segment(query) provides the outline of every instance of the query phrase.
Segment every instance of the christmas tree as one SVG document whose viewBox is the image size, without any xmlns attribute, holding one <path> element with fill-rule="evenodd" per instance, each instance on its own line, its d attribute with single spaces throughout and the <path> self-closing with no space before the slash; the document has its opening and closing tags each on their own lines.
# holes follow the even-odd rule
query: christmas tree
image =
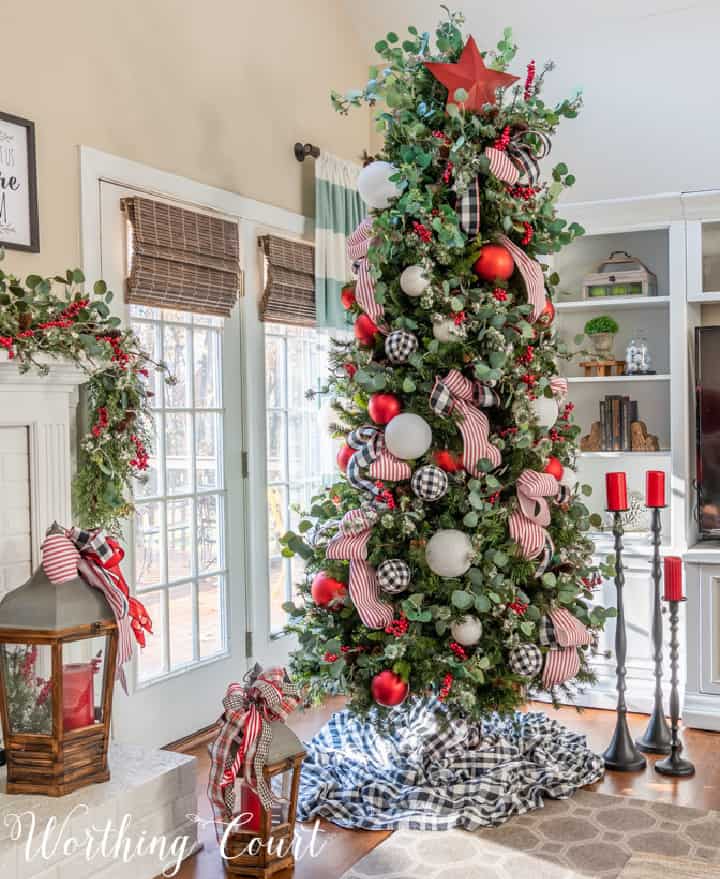
<svg viewBox="0 0 720 879">
<path fill-rule="evenodd" d="M 284 535 L 284 553 L 303 557 L 307 576 L 298 602 L 288 604 L 289 630 L 300 638 L 291 668 L 313 699 L 344 691 L 355 710 L 403 704 L 407 698 L 435 696 L 472 717 L 521 705 L 529 685 L 553 691 L 592 679 L 586 653 L 610 611 L 592 603 L 600 572 L 592 564 L 593 544 L 586 534 L 593 522 L 574 471 L 579 427 L 574 424 L 558 361 L 571 354 L 556 338 L 552 297 L 559 280 L 542 260 L 584 232 L 556 215 L 556 199 L 575 180 L 563 162 L 554 166 L 550 183 L 540 183 L 538 162 L 550 152 L 550 138 L 562 118 L 573 119 L 582 105 L 579 94 L 550 107 L 540 97 L 551 62 L 538 71 L 531 60 L 522 79 L 508 72 L 517 50 L 508 29 L 494 51 L 481 53 L 472 38 L 464 40 L 461 16 L 450 12 L 432 37 L 411 27 L 404 42 L 391 32 L 374 47 L 385 62 L 363 89 L 332 97 L 341 114 L 364 103 L 377 108 L 377 126 L 385 135 L 384 149 L 360 172 L 359 189 L 370 213 L 348 241 L 357 279 L 342 292 L 343 305 L 355 314 L 354 341 L 335 341 L 327 389 L 335 412 L 334 434 L 347 439 L 337 458 L 344 475 L 316 499 L 297 531 Z"/>
</svg>

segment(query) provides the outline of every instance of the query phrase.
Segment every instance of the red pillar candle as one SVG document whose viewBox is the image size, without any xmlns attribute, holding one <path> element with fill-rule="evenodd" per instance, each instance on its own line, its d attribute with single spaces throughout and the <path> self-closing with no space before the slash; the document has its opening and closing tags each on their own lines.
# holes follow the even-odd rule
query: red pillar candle
<svg viewBox="0 0 720 879">
<path fill-rule="evenodd" d="M 241 824 L 239 829 L 244 830 L 259 831 L 261 828 L 261 820 L 263 811 L 263 807 L 256 791 L 243 781 L 240 785 L 240 803 L 239 816 Z"/>
<path fill-rule="evenodd" d="M 94 671 L 92 662 L 86 663 L 68 664 L 63 666 L 63 724 L 65 732 L 93 725 L 95 721 L 94 690 Z"/>
<path fill-rule="evenodd" d="M 665 475 L 664 471 L 647 471 L 646 476 L 646 506 L 649 508 L 661 508 L 666 506 L 665 493 Z"/>
<path fill-rule="evenodd" d="M 683 600 L 682 569 L 683 571 L 682 560 L 680 557 L 664 557 L 664 597 L 666 601 L 679 601 Z"/>
<path fill-rule="evenodd" d="M 628 500 L 626 474 L 623 472 L 608 472 L 606 475 L 606 502 L 607 510 L 611 512 L 628 511 Z"/>
</svg>

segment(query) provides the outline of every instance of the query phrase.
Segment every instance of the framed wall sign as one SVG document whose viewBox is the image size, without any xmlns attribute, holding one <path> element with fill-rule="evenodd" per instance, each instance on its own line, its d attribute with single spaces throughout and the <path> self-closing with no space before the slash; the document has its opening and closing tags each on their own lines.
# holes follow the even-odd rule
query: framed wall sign
<svg viewBox="0 0 720 879">
<path fill-rule="evenodd" d="M 0 247 L 39 253 L 39 220 L 38 216 L 35 135 L 34 123 L 26 119 L 0 112 Z"/>
</svg>

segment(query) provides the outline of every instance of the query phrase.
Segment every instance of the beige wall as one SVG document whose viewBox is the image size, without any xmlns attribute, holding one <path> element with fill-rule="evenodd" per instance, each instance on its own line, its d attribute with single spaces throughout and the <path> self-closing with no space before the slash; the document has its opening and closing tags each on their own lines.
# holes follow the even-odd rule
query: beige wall
<svg viewBox="0 0 720 879">
<path fill-rule="evenodd" d="M 41 252 L 32 256 L 8 250 L 3 268 L 21 275 L 31 271 L 48 275 L 80 263 L 78 143 L 86 145 L 312 216 L 312 161 L 299 164 L 291 153 L 295 140 L 310 141 L 343 157 L 359 156 L 368 143 L 369 121 L 364 111 L 340 118 L 329 106 L 330 89 L 346 90 L 367 80 L 367 54 L 352 31 L 342 5 L 331 0 L 183 0 L 26 0 L 3 6 L 3 64 L 6 74 L 0 110 L 35 120 L 37 132 Z"/>
</svg>

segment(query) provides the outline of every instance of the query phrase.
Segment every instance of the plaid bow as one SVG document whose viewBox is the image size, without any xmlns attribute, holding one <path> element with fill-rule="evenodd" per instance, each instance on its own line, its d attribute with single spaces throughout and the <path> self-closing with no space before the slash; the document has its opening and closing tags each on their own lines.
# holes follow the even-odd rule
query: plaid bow
<svg viewBox="0 0 720 879">
<path fill-rule="evenodd" d="M 365 218 L 348 237 L 346 246 L 348 257 L 353 262 L 353 269 L 357 275 L 357 283 L 355 291 L 356 299 L 362 309 L 379 327 L 384 317 L 384 306 L 376 301 L 374 284 L 367 258 L 368 251 L 372 243 L 372 222 L 371 218 Z"/>
<path fill-rule="evenodd" d="M 153 634 L 152 622 L 144 605 L 132 596 L 120 568 L 125 553 L 116 540 L 107 536 L 103 529 L 88 531 L 73 527 L 64 531 L 81 554 L 78 571 L 88 584 L 102 592 L 112 610 L 118 625 L 118 646 L 117 677 L 127 694 L 127 685 L 123 666 L 133 657 L 133 638 L 143 648 L 146 644 L 146 633 Z"/>
<path fill-rule="evenodd" d="M 461 229 L 469 236 L 475 236 L 479 234 L 481 227 L 481 205 L 482 183 L 480 176 L 476 176 L 470 183 L 465 191 L 458 195 L 456 202 L 456 211 Z"/>
<path fill-rule="evenodd" d="M 372 629 L 384 629 L 393 619 L 394 613 L 392 605 L 381 601 L 379 585 L 375 569 L 366 562 L 368 550 L 367 546 L 378 515 L 374 510 L 358 509 L 347 512 L 343 517 L 338 534 L 327 545 L 326 557 L 335 560 L 346 560 L 350 561 L 348 584 L 349 595 L 364 625 Z"/>
<path fill-rule="evenodd" d="M 348 481 L 358 489 L 367 490 L 377 497 L 382 491 L 374 483 L 361 477 L 360 472 L 362 468 L 368 468 L 370 475 L 376 480 L 402 481 L 410 478 L 412 472 L 409 465 L 395 457 L 386 449 L 383 432 L 374 427 L 366 426 L 354 430 L 348 435 L 347 442 L 350 447 L 356 450 L 349 460 L 346 471 Z"/>
<path fill-rule="evenodd" d="M 507 147 L 507 153 L 516 167 L 527 176 L 528 181 L 531 186 L 535 186 L 540 178 L 540 171 L 538 160 L 546 157 L 551 152 L 551 142 L 549 138 L 544 132 L 534 129 L 526 129 L 515 134 L 511 139 Z M 524 139 L 530 135 L 537 139 L 538 145 L 527 144 Z"/>
<path fill-rule="evenodd" d="M 437 377 L 430 398 L 431 409 L 438 415 L 448 417 L 454 410 L 462 417 L 459 426 L 463 441 L 463 465 L 467 472 L 476 477 L 480 474 L 478 463 L 481 458 L 489 459 L 494 468 L 501 464 L 501 453 L 489 440 L 490 425 L 488 419 L 480 409 L 495 406 L 499 401 L 497 394 L 487 385 L 469 380 L 454 368 L 443 378 Z"/>
<path fill-rule="evenodd" d="M 284 668 L 273 668 L 263 672 L 257 665 L 246 683 L 231 683 L 223 700 L 224 713 L 221 719 L 221 728 L 211 748 L 211 763 L 208 790 L 208 795 L 214 814 L 218 839 L 222 838 L 224 825 L 232 820 L 235 804 L 235 780 L 241 776 L 250 785 L 254 784 L 259 798 L 265 810 L 271 810 L 274 795 L 268 786 L 263 772 L 272 740 L 272 728 L 268 725 L 273 721 L 285 721 L 298 704 L 300 697 L 299 689 L 291 682 Z"/>
</svg>

